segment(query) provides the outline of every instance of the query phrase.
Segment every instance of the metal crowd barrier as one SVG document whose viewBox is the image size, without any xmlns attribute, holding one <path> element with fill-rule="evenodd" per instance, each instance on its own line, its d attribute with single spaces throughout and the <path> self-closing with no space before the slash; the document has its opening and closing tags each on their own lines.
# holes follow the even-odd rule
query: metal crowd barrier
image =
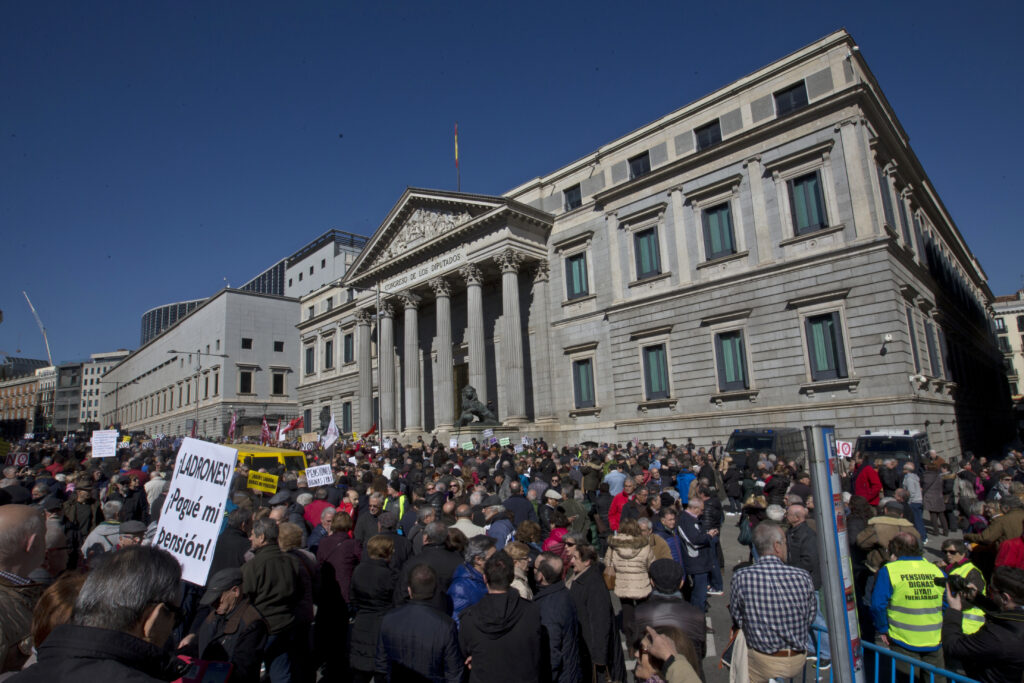
<svg viewBox="0 0 1024 683">
<path fill-rule="evenodd" d="M 979 683 L 975 679 L 921 661 L 874 644 L 863 641 L 866 674 L 864 679 L 876 683 L 894 683 L 897 679 L 897 661 L 909 665 L 909 679 L 913 681 L 920 677 L 927 683 Z M 833 667 L 822 672 L 820 664 L 821 639 L 824 629 L 812 626 L 815 638 L 815 659 L 807 665 L 800 679 L 801 683 L 833 683 Z M 796 683 L 797 677 L 789 679 L 790 683 Z"/>
</svg>

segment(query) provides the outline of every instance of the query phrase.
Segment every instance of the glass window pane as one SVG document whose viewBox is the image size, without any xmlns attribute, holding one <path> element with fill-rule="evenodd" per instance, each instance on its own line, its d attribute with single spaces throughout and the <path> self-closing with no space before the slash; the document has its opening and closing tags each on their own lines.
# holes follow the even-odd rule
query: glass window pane
<svg viewBox="0 0 1024 683">
<path fill-rule="evenodd" d="M 664 345 L 659 345 L 644 348 L 644 370 L 647 389 L 647 398 L 652 399 L 668 397 L 669 393 L 666 355 Z"/>
<path fill-rule="evenodd" d="M 825 227 L 825 211 L 819 174 L 816 172 L 793 179 L 789 184 L 795 232 L 798 235 Z"/>
<path fill-rule="evenodd" d="M 595 403 L 593 380 L 593 372 L 591 359 L 586 359 L 573 362 L 573 374 L 575 401 L 576 408 L 594 407 Z"/>
</svg>

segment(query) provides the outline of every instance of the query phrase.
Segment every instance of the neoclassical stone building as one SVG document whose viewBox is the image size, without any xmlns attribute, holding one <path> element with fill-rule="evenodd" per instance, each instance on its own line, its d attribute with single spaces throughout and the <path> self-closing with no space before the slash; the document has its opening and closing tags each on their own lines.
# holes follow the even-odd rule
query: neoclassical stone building
<svg viewBox="0 0 1024 683">
<path fill-rule="evenodd" d="M 982 270 L 908 144 L 908 138 L 849 34 L 841 30 L 500 197 L 410 188 L 403 194 L 341 280 L 303 297 L 298 397 L 308 426 L 327 406 L 345 430 L 365 431 L 378 422 L 385 435 L 437 433 L 442 440 L 474 431 L 457 428 L 460 390 L 470 384 L 497 415 L 502 435 L 544 436 L 558 444 L 587 440 L 723 438 L 736 427 L 835 424 L 840 438 L 879 428 L 926 429 L 940 453 L 995 448 L 1006 438 L 1005 383 L 988 313 L 992 297 Z"/>
</svg>

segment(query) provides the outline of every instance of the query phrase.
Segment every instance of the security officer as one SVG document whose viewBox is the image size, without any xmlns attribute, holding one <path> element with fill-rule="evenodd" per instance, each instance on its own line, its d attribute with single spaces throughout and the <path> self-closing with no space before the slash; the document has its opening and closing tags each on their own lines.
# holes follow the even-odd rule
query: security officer
<svg viewBox="0 0 1024 683">
<path fill-rule="evenodd" d="M 981 572 L 967 557 L 967 547 L 961 540 L 948 540 L 943 544 L 942 551 L 947 562 L 944 570 L 947 574 L 963 577 L 967 583 L 972 584 L 977 588 L 979 594 L 985 595 L 986 589 L 986 582 Z M 985 613 L 980 608 L 972 606 L 968 608 L 965 604 L 963 611 L 962 631 L 966 635 L 974 634 L 981 629 L 985 621 Z"/>
<path fill-rule="evenodd" d="M 910 534 L 903 532 L 895 536 L 888 546 L 890 561 L 879 570 L 871 600 L 871 612 L 881 644 L 894 651 L 938 667 L 944 664 L 941 645 L 944 588 L 934 581 L 945 576 L 937 566 L 923 559 L 919 542 Z M 897 669 L 909 674 L 909 665 L 898 661 Z"/>
</svg>

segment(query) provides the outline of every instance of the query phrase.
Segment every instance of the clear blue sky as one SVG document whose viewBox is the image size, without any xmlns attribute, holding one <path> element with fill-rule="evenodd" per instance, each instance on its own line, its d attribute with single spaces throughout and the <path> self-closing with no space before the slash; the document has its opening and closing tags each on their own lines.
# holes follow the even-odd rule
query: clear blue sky
<svg viewBox="0 0 1024 683">
<path fill-rule="evenodd" d="M 459 120 L 463 191 L 497 194 L 544 173 L 844 26 L 851 32 L 911 138 L 912 145 L 997 293 L 1010 293 L 1022 286 L 1024 234 L 1017 212 L 1024 181 L 1019 29 L 1024 15 L 1021 3 L 947 3 L 415 2 L 50 2 L 44 0 L 0 3 L 0 309 L 0 352 L 45 358 L 42 340 L 20 291 L 27 290 L 47 326 L 55 361 L 138 344 L 141 313 L 160 304 L 210 295 L 225 283 L 239 285 L 332 227 L 370 235 L 406 186 L 455 189 L 451 128 Z"/>
</svg>

